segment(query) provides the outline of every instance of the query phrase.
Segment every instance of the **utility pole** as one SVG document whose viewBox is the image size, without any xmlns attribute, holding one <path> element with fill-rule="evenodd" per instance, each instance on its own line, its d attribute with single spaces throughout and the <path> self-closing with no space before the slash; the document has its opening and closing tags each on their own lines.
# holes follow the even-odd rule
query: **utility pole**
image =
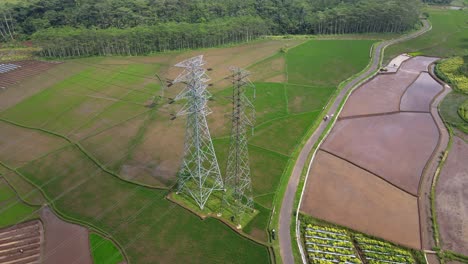
<svg viewBox="0 0 468 264">
<path fill-rule="evenodd" d="M 232 112 L 231 119 L 232 121 L 229 152 L 227 165 L 226 178 L 226 190 L 223 200 L 224 204 L 230 206 L 234 213 L 234 221 L 239 229 L 241 228 L 241 219 L 246 210 L 253 210 L 253 203 L 250 171 L 247 139 L 247 126 L 253 129 L 255 118 L 255 110 L 253 104 L 246 95 L 246 88 L 253 88 L 255 100 L 255 86 L 248 80 L 249 72 L 237 67 L 231 67 L 233 87 L 232 102 Z"/>
<path fill-rule="evenodd" d="M 176 116 L 187 116 L 183 162 L 178 177 L 178 193 L 182 192 L 190 195 L 201 209 L 203 209 L 209 197 L 213 191 L 224 190 L 224 186 L 207 123 L 206 116 L 210 114 L 211 110 L 207 107 L 207 102 L 211 95 L 206 89 L 210 80 L 204 68 L 205 62 L 202 55 L 180 62 L 174 66 L 185 69 L 172 83 L 182 83 L 186 85 L 185 89 L 173 100 L 177 101 L 185 99 L 186 103 Z"/>
</svg>

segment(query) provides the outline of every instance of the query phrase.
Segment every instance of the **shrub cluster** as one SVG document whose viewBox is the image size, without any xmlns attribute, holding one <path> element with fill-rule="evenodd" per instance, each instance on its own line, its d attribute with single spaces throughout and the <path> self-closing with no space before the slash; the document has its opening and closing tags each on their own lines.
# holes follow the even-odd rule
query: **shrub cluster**
<svg viewBox="0 0 468 264">
<path fill-rule="evenodd" d="M 468 100 L 464 101 L 459 107 L 458 110 L 458 114 L 459 114 L 461 118 L 467 122 L 468 122 Z"/>
<path fill-rule="evenodd" d="M 452 85 L 454 89 L 464 93 L 468 93 L 468 77 L 460 71 L 464 66 L 464 59 L 461 57 L 452 57 L 454 58 L 447 59 L 441 62 L 437 66 L 437 75 L 441 78 L 446 82 Z"/>
</svg>

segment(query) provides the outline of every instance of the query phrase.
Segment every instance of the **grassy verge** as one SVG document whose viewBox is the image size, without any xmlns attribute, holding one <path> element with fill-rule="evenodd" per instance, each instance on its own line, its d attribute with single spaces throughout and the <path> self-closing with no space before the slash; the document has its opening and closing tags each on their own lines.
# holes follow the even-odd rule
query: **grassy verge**
<svg viewBox="0 0 468 264">
<path fill-rule="evenodd" d="M 450 126 L 454 127 L 465 133 L 468 133 L 468 123 L 459 115 L 458 111 L 460 107 L 468 98 L 468 94 L 461 93 L 459 92 L 453 91 L 444 98 L 440 105 L 440 113 L 445 123 L 446 123 Z"/>
<path fill-rule="evenodd" d="M 453 132 L 450 126 L 446 125 L 447 128 L 449 132 L 449 140 L 447 148 L 444 152 L 444 153 L 440 161 L 435 173 L 432 184 L 431 189 L 431 193 L 430 197 L 431 203 L 431 211 L 432 227 L 434 236 L 434 240 L 436 245 L 436 250 L 440 250 L 440 239 L 439 228 L 437 220 L 436 199 L 436 188 L 440 174 L 441 170 L 442 169 L 444 165 L 453 143 L 452 136 L 453 138 Z"/>
<path fill-rule="evenodd" d="M 0 62 L 18 61 L 23 60 L 29 60 L 34 58 L 35 51 L 36 52 L 40 50 L 38 48 L 18 47 L 13 47 L 11 48 L 0 48 Z"/>
<path fill-rule="evenodd" d="M 94 264 L 120 264 L 124 259 L 120 251 L 113 243 L 113 242 L 105 238 L 98 234 L 94 233 L 89 233 L 90 247 L 91 253 L 93 260 Z"/>
<path fill-rule="evenodd" d="M 465 25 L 467 14 L 466 10 L 462 11 L 458 10 L 441 9 L 432 7 L 428 7 L 426 11 L 429 15 L 429 19 L 433 25 L 433 29 L 423 35 L 411 40 L 391 46 L 387 50 L 385 57 L 385 61 L 387 61 L 401 53 L 416 52 L 423 55 L 430 56 L 446 57 L 457 56 L 461 56 L 466 54 L 466 37 L 468 34 L 468 29 Z"/>
<path fill-rule="evenodd" d="M 4 177 L 5 175 L 13 173 L 11 172 L 7 172 L 0 176 L 0 228 L 10 226 L 16 224 L 20 222 L 24 222 L 29 220 L 38 218 L 39 216 L 37 212 L 38 206 L 29 205 L 23 202 L 12 187 L 10 186 L 8 182 Z"/>
<path fill-rule="evenodd" d="M 202 218 L 211 217 L 217 218 L 229 225 L 234 229 L 240 229 L 246 226 L 255 218 L 259 211 L 255 209 L 251 211 L 247 209 L 240 219 L 235 219 L 235 213 L 230 207 L 223 204 L 223 191 L 218 191 L 212 193 L 209 200 L 205 205 L 204 209 L 200 209 L 194 200 L 190 197 L 183 193 L 175 194 L 177 193 L 171 193 L 169 196 L 170 200 L 174 201 L 179 204 L 191 211 L 195 213 Z M 240 228 L 236 227 L 240 224 Z"/>
</svg>

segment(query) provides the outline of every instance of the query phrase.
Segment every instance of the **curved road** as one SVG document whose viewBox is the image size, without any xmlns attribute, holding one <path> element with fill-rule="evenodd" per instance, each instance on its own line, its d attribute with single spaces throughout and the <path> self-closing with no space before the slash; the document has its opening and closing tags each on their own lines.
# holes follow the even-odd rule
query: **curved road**
<svg viewBox="0 0 468 264">
<path fill-rule="evenodd" d="M 308 160 L 308 157 L 313 147 L 327 127 L 328 122 L 322 122 L 306 143 L 299 155 L 292 172 L 287 187 L 282 203 L 279 218 L 279 227 L 278 234 L 280 245 L 280 251 L 282 260 L 284 264 L 294 264 L 294 257 L 292 251 L 292 244 L 290 230 L 292 219 L 295 195 L 297 190 L 302 171 Z M 370 77 L 372 73 L 380 67 L 380 58 L 384 48 L 390 45 L 417 37 L 432 29 L 429 21 L 423 20 L 423 27 L 417 31 L 399 38 L 383 42 L 376 46 L 373 52 L 371 64 L 367 71 L 358 76 L 347 84 L 341 91 L 331 106 L 328 112 L 329 115 L 334 114 L 336 119 L 338 113 L 337 113 L 339 106 L 349 91 L 362 81 Z"/>
</svg>

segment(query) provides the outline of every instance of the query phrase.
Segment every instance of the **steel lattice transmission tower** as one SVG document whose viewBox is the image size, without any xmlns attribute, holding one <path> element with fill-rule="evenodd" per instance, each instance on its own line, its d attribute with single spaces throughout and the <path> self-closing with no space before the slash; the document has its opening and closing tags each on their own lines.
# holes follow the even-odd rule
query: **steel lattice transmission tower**
<svg viewBox="0 0 468 264">
<path fill-rule="evenodd" d="M 225 183 L 226 191 L 224 198 L 224 203 L 229 205 L 233 209 L 235 220 L 239 226 L 240 219 L 246 210 L 253 210 L 253 203 L 251 182 L 247 139 L 247 127 L 253 128 L 255 117 L 255 110 L 253 104 L 246 95 L 247 88 L 253 88 L 255 97 L 255 86 L 248 80 L 249 72 L 237 67 L 231 67 L 233 87 L 232 102 L 232 113 L 231 117 L 232 121 L 229 152 L 228 159 Z"/>
<path fill-rule="evenodd" d="M 183 83 L 187 86 L 174 100 L 186 99 L 187 101 L 183 108 L 178 112 L 177 116 L 187 115 L 183 162 L 178 177 L 178 192 L 184 192 L 190 195 L 196 202 L 201 209 L 203 209 L 211 193 L 216 190 L 224 190 L 223 180 L 220 171 L 207 123 L 206 118 L 211 112 L 207 105 L 207 101 L 211 97 L 210 93 L 206 90 L 209 79 L 204 68 L 205 62 L 202 55 L 180 62 L 174 66 L 185 69 L 172 83 Z"/>
</svg>

